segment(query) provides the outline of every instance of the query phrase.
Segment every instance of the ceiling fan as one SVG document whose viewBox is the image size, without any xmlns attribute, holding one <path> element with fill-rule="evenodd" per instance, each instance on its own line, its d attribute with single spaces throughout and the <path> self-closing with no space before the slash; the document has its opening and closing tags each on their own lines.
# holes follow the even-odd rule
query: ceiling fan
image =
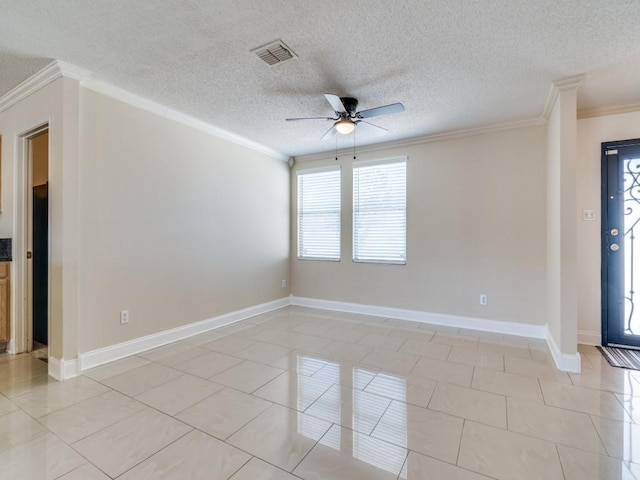
<svg viewBox="0 0 640 480">
<path fill-rule="evenodd" d="M 383 134 L 389 131 L 385 128 L 369 123 L 365 119 L 378 116 L 395 113 L 399 113 L 404 111 L 404 107 L 402 103 L 395 103 L 388 105 L 376 107 L 361 111 L 357 111 L 358 101 L 356 98 L 346 97 L 340 97 L 334 94 L 323 94 L 332 107 L 335 113 L 336 117 L 317 117 L 295 118 L 287 118 L 286 121 L 310 120 L 329 120 L 334 122 L 333 126 L 323 135 L 322 139 L 326 139 L 334 137 L 336 132 L 345 135 L 352 133 L 357 127 L 362 130 L 376 134 Z"/>
</svg>

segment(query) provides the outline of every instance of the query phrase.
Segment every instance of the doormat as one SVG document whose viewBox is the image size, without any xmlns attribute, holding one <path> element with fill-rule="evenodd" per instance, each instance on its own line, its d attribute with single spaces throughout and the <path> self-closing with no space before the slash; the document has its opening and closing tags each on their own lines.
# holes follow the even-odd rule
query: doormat
<svg viewBox="0 0 640 480">
<path fill-rule="evenodd" d="M 602 354 L 611 366 L 615 367 L 640 370 L 640 351 L 629 349 L 595 346 Z"/>
</svg>

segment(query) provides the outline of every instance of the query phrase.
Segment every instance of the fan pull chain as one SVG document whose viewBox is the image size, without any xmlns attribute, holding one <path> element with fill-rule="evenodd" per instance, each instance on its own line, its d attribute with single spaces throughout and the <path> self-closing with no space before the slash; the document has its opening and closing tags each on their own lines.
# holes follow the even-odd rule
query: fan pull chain
<svg viewBox="0 0 640 480">
<path fill-rule="evenodd" d="M 353 160 L 356 160 L 356 130 L 358 129 L 354 129 L 353 134 Z"/>
<path fill-rule="evenodd" d="M 336 134 L 335 137 L 335 160 L 338 161 L 338 139 Z"/>
</svg>

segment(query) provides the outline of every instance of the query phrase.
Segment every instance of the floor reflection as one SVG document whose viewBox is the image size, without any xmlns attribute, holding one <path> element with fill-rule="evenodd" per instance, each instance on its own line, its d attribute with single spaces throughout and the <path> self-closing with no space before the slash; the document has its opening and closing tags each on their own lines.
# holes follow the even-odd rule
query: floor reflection
<svg viewBox="0 0 640 480">
<path fill-rule="evenodd" d="M 299 374 L 291 381 L 297 381 L 298 406 L 305 405 L 309 397 L 317 396 L 317 390 L 313 382 L 316 377 L 332 381 L 335 385 L 330 388 L 307 409 L 306 413 L 348 428 L 332 428 L 319 440 L 320 444 L 343 453 L 349 450 L 353 458 L 390 473 L 397 474 L 406 459 L 406 451 L 401 448 L 390 450 L 389 445 L 369 436 L 394 399 L 404 402 L 406 398 L 407 383 L 405 378 L 389 374 L 376 374 L 368 369 L 319 359 L 306 355 L 297 355 L 297 372 L 308 371 L 322 362 L 326 364 L 310 377 Z M 406 404 L 398 402 L 393 411 L 394 439 L 393 443 L 405 447 L 407 443 L 407 415 Z M 313 432 L 307 430 L 305 415 L 299 415 L 298 433 L 311 437 Z M 379 395 L 375 395 L 362 390 L 376 377 L 376 389 Z"/>
</svg>

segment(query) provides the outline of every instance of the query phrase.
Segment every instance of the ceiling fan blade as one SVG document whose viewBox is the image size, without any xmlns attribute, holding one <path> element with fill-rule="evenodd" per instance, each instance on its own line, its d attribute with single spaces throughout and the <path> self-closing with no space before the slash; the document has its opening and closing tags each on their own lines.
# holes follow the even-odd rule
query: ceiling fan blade
<svg viewBox="0 0 640 480">
<path fill-rule="evenodd" d="M 335 111 L 339 113 L 347 113 L 347 111 L 341 100 L 339 96 L 332 94 L 325 93 L 324 95 L 327 100 L 331 105 L 334 110 Z"/>
<path fill-rule="evenodd" d="M 396 103 L 388 105 L 377 107 L 361 111 L 356 113 L 356 118 L 368 118 L 383 115 L 403 112 L 405 109 L 402 103 Z"/>
<path fill-rule="evenodd" d="M 337 120 L 331 117 L 301 117 L 299 118 L 288 118 L 284 120 L 289 121 L 309 120 L 333 120 L 333 121 Z"/>
<path fill-rule="evenodd" d="M 389 132 L 389 130 L 362 120 L 355 121 L 358 130 L 362 132 L 371 133 L 375 135 L 382 135 Z"/>
<path fill-rule="evenodd" d="M 330 139 L 336 136 L 336 129 L 334 124 L 321 138 L 323 140 Z"/>
</svg>

